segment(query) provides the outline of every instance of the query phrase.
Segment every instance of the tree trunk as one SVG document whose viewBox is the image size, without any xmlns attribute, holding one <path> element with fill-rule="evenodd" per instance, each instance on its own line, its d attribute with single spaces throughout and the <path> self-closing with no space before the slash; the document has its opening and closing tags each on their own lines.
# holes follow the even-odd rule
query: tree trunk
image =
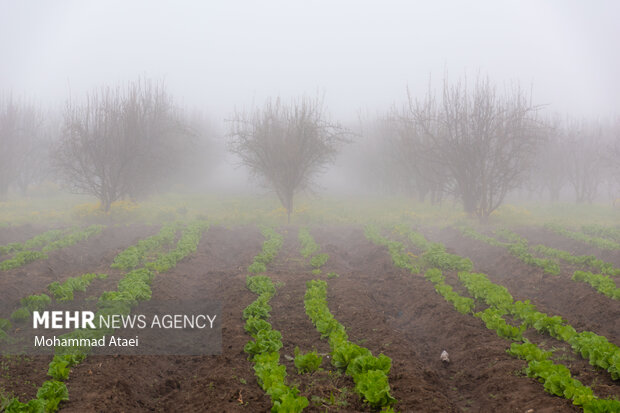
<svg viewBox="0 0 620 413">
<path fill-rule="evenodd" d="M 111 200 L 107 198 L 105 198 L 100 200 L 102 209 L 107 213 L 110 211 L 111 207 Z"/>
<path fill-rule="evenodd" d="M 288 199 L 287 213 L 287 224 L 290 224 L 290 220 L 291 214 L 293 211 L 293 195 L 291 195 L 289 201 Z"/>
</svg>

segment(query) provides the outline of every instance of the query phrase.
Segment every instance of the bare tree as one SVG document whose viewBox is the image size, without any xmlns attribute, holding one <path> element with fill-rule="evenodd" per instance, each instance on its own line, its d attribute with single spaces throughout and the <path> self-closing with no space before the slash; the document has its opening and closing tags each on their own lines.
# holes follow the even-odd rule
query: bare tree
<svg viewBox="0 0 620 413">
<path fill-rule="evenodd" d="M 610 141 L 608 147 L 607 159 L 613 174 L 615 175 L 615 183 L 620 185 L 620 117 L 617 117 L 613 122 L 610 133 Z"/>
<path fill-rule="evenodd" d="M 262 180 L 274 190 L 287 213 L 289 223 L 293 207 L 294 195 L 300 191 L 311 187 L 314 177 L 325 168 L 328 163 L 333 160 L 339 143 L 343 142 L 347 133 L 339 124 L 329 122 L 326 118 L 322 99 L 303 97 L 284 105 L 279 98 L 266 104 L 250 113 L 235 113 L 231 121 L 229 150 L 240 158 L 241 164 L 247 166 L 254 176 Z"/>
<path fill-rule="evenodd" d="M 10 95 L 0 95 L 0 199 L 5 199 L 10 186 L 19 183 L 21 178 L 30 171 L 35 170 L 37 166 L 35 163 L 36 159 L 35 155 L 41 150 L 40 135 L 42 120 L 41 112 L 32 104 L 16 100 Z"/>
<path fill-rule="evenodd" d="M 607 131 L 599 121 L 580 121 L 568 120 L 566 126 L 566 137 L 563 147 L 563 155 L 568 181 L 575 191 L 575 199 L 577 203 L 592 203 L 597 195 L 599 187 L 609 171 L 605 159 L 605 152 L 607 141 L 605 135 Z"/>
<path fill-rule="evenodd" d="M 68 103 L 65 113 L 63 135 L 53 154 L 55 166 L 72 191 L 94 195 L 100 200 L 102 208 L 107 211 L 113 202 L 126 197 L 136 198 L 149 194 L 159 186 L 173 170 L 181 164 L 183 151 L 187 150 L 191 134 L 173 104 L 172 97 L 166 91 L 164 85 L 146 81 L 131 82 L 127 87 L 105 88 L 88 95 L 84 104 L 76 105 Z"/>
<path fill-rule="evenodd" d="M 565 155 L 566 131 L 560 120 L 557 118 L 546 121 L 550 127 L 548 139 L 540 147 L 535 157 L 535 167 L 533 168 L 531 180 L 535 182 L 542 189 L 548 191 L 551 201 L 555 202 L 559 201 L 561 191 L 568 182 L 567 167 Z"/>
<path fill-rule="evenodd" d="M 392 194 L 404 191 L 405 187 L 401 181 L 402 175 L 394 163 L 392 147 L 390 140 L 395 134 L 393 123 L 383 116 L 377 116 L 362 112 L 358 117 L 358 123 L 356 127 L 356 133 L 360 136 L 355 141 L 352 146 L 348 148 L 347 153 L 350 157 L 350 167 L 354 177 L 363 188 L 372 190 L 382 194 Z"/>
<path fill-rule="evenodd" d="M 399 172 L 401 184 L 410 192 L 416 193 L 419 200 L 423 202 L 429 193 L 433 204 L 441 201 L 443 194 L 449 186 L 451 179 L 448 171 L 433 158 L 433 153 L 429 150 L 433 145 L 423 126 L 410 116 L 410 106 L 400 109 L 394 109 L 390 117 L 394 132 L 389 141 L 391 148 L 391 160 Z"/>
<path fill-rule="evenodd" d="M 487 78 L 478 77 L 471 90 L 464 80 L 451 84 L 445 79 L 439 101 L 430 88 L 424 100 L 413 99 L 409 93 L 408 112 L 406 118 L 418 137 L 416 150 L 418 157 L 427 161 L 434 171 L 440 171 L 447 179 L 450 191 L 462 201 L 465 211 L 484 220 L 501 205 L 508 192 L 519 186 L 531 164 L 534 153 L 544 137 L 542 124 L 536 118 L 537 109 L 518 86 L 500 95 Z"/>
</svg>

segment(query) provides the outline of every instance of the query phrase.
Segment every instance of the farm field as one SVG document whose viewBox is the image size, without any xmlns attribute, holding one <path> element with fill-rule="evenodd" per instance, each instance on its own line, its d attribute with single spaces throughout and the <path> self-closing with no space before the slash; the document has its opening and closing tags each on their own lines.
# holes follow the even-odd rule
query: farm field
<svg viewBox="0 0 620 413">
<path fill-rule="evenodd" d="M 620 413 L 620 47 L 619 2 L 456 2 L 260 2 L 72 1 L 1 3 L 0 46 L 5 62 L 0 68 L 0 413 L 220 413 L 224 412 L 319 413 Z"/>
<path fill-rule="evenodd" d="M 99 232 L 72 244 L 48 252 L 46 257 L 0 272 L 0 318 L 11 319 L 13 312 L 30 304 L 21 299 L 44 294 L 57 301 L 51 282 L 69 288 L 67 280 L 87 274 L 106 274 L 106 278 L 91 277 L 84 287 L 71 291 L 72 302 L 86 304 L 126 285 L 122 279 L 134 276 L 147 287 L 149 294 L 137 297 L 132 311 L 137 311 L 143 300 L 212 300 L 222 302 L 222 354 L 210 356 L 113 356 L 91 355 L 67 366 L 68 374 L 52 373 L 52 356 L 4 356 L 1 361 L 0 387 L 4 411 L 34 411 L 18 404 L 40 399 L 49 412 L 49 397 L 38 393 L 45 382 L 63 383 L 67 394 L 52 398 L 62 412 L 145 411 L 267 411 L 281 405 L 281 411 L 367 411 L 490 412 L 618 411 L 620 392 L 620 301 L 591 285 L 571 279 L 576 271 L 597 273 L 596 268 L 615 274 L 605 276 L 617 284 L 620 252 L 564 236 L 543 225 L 512 225 L 512 232 L 525 240 L 532 257 L 554 261 L 560 272 L 553 274 L 533 260 L 526 262 L 502 230 L 504 222 L 469 230 L 497 241 L 494 245 L 466 234 L 462 219 L 438 226 L 423 225 L 410 217 L 369 225 L 364 222 L 336 222 L 332 215 L 325 224 L 312 217 L 302 224 L 232 223 L 227 219 L 171 221 L 163 226 L 150 219 L 140 223 L 102 223 Z M 535 310 L 562 321 L 542 327 L 522 318 L 509 306 L 503 307 L 475 289 L 472 279 L 505 287 L 517 304 L 529 299 Z M 23 243 L 50 230 L 81 231 L 89 226 L 58 223 L 53 227 L 39 223 L 10 225 L 0 228 L 0 245 Z M 524 360 L 506 351 L 526 342 L 550 353 L 546 357 L 554 364 L 567 367 L 568 381 L 538 373 L 535 366 L 548 360 Z M 257 296 L 249 280 L 257 277 L 271 280 L 267 315 L 245 316 Z M 310 316 L 311 285 L 325 289 L 330 328 Z M 276 365 L 284 366 L 282 384 L 268 385 L 257 369 L 268 357 L 260 354 L 277 354 Z M 577 263 L 542 255 L 536 244 L 569 252 L 573 256 L 592 255 L 600 260 Z M 300 373 L 295 354 L 313 352 L 322 357 L 318 370 Z M 248 327 L 252 321 L 282 344 L 254 354 L 249 348 L 260 348 L 261 330 Z M 606 343 L 594 357 L 582 332 L 591 332 Z M 181 249 L 185 237 L 195 244 L 171 263 L 161 258 Z M 8 337 L 19 337 L 19 321 L 4 329 Z M 342 364 L 342 348 L 359 351 Z M 13 251 L 0 256 L 0 262 L 18 253 Z M 449 362 L 439 359 L 444 349 L 449 355 Z M 141 279 L 141 268 L 150 274 Z M 372 387 L 383 379 L 384 387 Z M 483 281 L 472 276 L 484 274 Z"/>
</svg>

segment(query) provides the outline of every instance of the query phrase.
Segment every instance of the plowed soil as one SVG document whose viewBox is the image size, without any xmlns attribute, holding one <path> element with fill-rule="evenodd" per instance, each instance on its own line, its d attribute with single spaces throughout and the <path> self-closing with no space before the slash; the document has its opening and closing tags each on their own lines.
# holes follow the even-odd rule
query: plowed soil
<svg viewBox="0 0 620 413">
<path fill-rule="evenodd" d="M 420 275 L 413 275 L 394 266 L 386 249 L 371 243 L 365 238 L 361 226 L 311 228 L 311 233 L 324 252 L 330 255 L 321 275 L 313 275 L 308 260 L 301 257 L 296 227 L 279 228 L 285 236 L 283 248 L 268 268 L 267 275 L 281 284 L 271 302 L 271 323 L 283 336 L 281 360 L 287 367 L 288 383 L 296 385 L 310 401 L 309 412 L 339 411 L 348 412 L 373 411 L 355 394 L 352 379 L 332 369 L 328 356 L 329 347 L 305 314 L 303 300 L 306 280 L 320 278 L 328 281 L 328 301 L 331 312 L 347 328 L 350 340 L 366 347 L 376 355 L 384 353 L 393 360 L 389 378 L 393 396 L 398 400 L 395 410 L 403 412 L 569 412 L 579 410 L 568 401 L 545 393 L 541 384 L 523 375 L 524 363 L 505 353 L 511 342 L 498 337 L 477 318 L 460 314 L 434 291 L 432 284 Z M 92 356 L 73 369 L 67 383 L 71 401 L 62 404 L 62 412 L 267 412 L 272 404 L 258 384 L 243 348 L 250 338 L 244 330 L 242 310 L 257 297 L 245 287 L 247 267 L 261 248 L 263 237 L 255 226 L 228 228 L 213 226 L 204 235 L 197 252 L 166 273 L 157 276 L 152 285 L 153 299 L 191 298 L 220 301 L 223 305 L 223 347 L 221 355 L 194 357 L 166 356 Z M 428 231 L 428 238 L 445 243 L 451 251 L 471 258 L 478 270 L 486 272 L 492 280 L 506 285 L 517 299 L 530 299 L 543 311 L 564 316 L 577 328 L 586 327 L 619 344 L 619 309 L 591 292 L 590 287 L 566 280 L 556 283 L 501 251 L 461 237 L 455 230 Z M 47 360 L 37 358 L 19 363 L 9 362 L 10 372 L 0 377 L 0 386 L 19 394 L 34 395 L 36 388 L 45 378 Z M 299 375 L 291 361 L 296 346 L 305 351 L 315 350 L 325 355 L 321 372 Z M 133 237 L 119 235 L 93 247 L 103 252 L 89 262 L 95 267 L 108 265 L 114 251 Z M 443 363 L 439 357 L 444 349 L 450 354 L 450 363 Z M 64 270 L 71 273 L 83 270 L 76 265 Z M 144 232 L 133 234 L 146 236 L 155 229 L 144 228 Z M 327 279 L 328 272 L 336 272 L 340 277 Z M 610 392 L 617 395 L 619 385 Z"/>
</svg>

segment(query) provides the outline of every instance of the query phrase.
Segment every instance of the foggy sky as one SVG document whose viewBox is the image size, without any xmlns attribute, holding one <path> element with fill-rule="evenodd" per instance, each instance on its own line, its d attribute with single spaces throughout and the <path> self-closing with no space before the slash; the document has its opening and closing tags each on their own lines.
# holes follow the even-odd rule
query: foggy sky
<svg viewBox="0 0 620 413">
<path fill-rule="evenodd" d="M 518 80 L 526 88 L 533 86 L 534 103 L 548 104 L 553 111 L 577 116 L 616 115 L 620 104 L 620 47 L 619 2 L 609 1 L 374 1 L 128 1 L 0 1 L 0 89 L 36 99 L 46 104 L 62 104 L 69 95 L 79 96 L 96 86 L 135 79 L 139 76 L 165 80 L 178 102 L 187 106 L 197 106 L 220 121 L 234 109 L 262 103 L 267 96 L 324 93 L 326 104 L 335 118 L 353 118 L 359 110 L 384 111 L 394 102 L 403 102 L 407 84 L 414 93 L 425 91 L 430 76 L 439 81 L 446 70 L 452 78 L 481 72 L 500 84 Z"/>
</svg>

